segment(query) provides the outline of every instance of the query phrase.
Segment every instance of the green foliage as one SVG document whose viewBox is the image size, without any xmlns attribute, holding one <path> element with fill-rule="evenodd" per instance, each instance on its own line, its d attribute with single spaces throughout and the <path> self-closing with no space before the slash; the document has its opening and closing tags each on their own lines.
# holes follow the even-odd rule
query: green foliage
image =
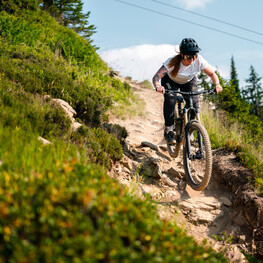
<svg viewBox="0 0 263 263">
<path fill-rule="evenodd" d="M 80 34 L 87 40 L 91 43 L 92 42 L 90 38 L 95 31 L 96 27 L 93 25 L 89 25 L 88 19 L 89 19 L 90 12 L 83 14 L 83 2 L 80 0 L 71 0 L 63 1 L 59 0 L 53 1 L 47 0 L 43 0 L 41 5 L 43 9 L 47 11 L 60 22 L 63 26 L 66 26 L 72 29 L 76 32 Z"/>
<path fill-rule="evenodd" d="M 262 140 L 257 136 L 257 141 L 253 139 L 250 133 L 248 133 L 244 126 L 237 122 L 235 122 L 227 116 L 226 112 L 221 110 L 217 110 L 214 112 L 209 108 L 207 104 L 204 104 L 201 111 L 202 117 L 202 122 L 208 131 L 211 142 L 212 148 L 218 148 L 225 147 L 235 152 L 242 164 L 254 172 L 255 178 L 251 178 L 251 183 L 255 185 L 256 188 L 260 190 L 261 194 L 263 194 L 263 147 Z"/>
<path fill-rule="evenodd" d="M 245 81 L 249 84 L 242 90 L 242 95 L 245 100 L 251 105 L 252 113 L 259 117 L 262 117 L 263 113 L 263 89 L 261 85 L 260 81 L 263 77 L 259 77 L 255 70 L 253 66 L 251 66 L 250 69 L 250 77 Z M 263 120 L 263 118 L 260 119 Z"/>
<path fill-rule="evenodd" d="M 157 215 L 157 209 L 150 203 L 135 199 L 121 185 L 110 178 L 105 171 L 112 163 L 122 158 L 122 149 L 117 137 L 125 135 L 125 131 L 117 127 L 117 136 L 108 133 L 100 125 L 107 116 L 107 112 L 115 104 L 123 104 L 128 108 L 133 101 L 130 85 L 108 77 L 108 69 L 90 44 L 71 30 L 58 25 L 47 13 L 38 11 L 32 12 L 27 10 L 11 15 L 4 12 L 0 12 L 0 115 L 1 119 L 0 128 L 0 262 L 171 262 L 226 262 L 222 255 L 216 253 L 210 248 L 199 246 L 176 226 L 159 219 Z M 76 131 L 70 131 L 70 123 L 63 111 L 49 98 L 58 98 L 66 100 L 77 112 L 77 119 L 84 124 Z M 48 138 L 52 143 L 45 146 L 38 139 L 39 135 Z"/>
<path fill-rule="evenodd" d="M 149 203 L 138 200 L 131 196 L 116 182 L 112 180 L 97 167 L 88 164 L 84 150 L 58 141 L 46 146 L 37 141 L 34 133 L 26 133 L 21 130 L 7 129 L 0 125 L 0 158 L 1 162 L 0 171 L 0 179 L 1 183 L 0 192 L 0 238 L 1 242 L 0 251 L 0 262 L 98 262 L 102 261 L 117 262 L 140 262 L 144 261 L 159 262 L 227 262 L 222 256 L 214 252 L 209 248 L 204 249 L 195 243 L 192 238 L 188 237 L 176 226 L 158 219 L 156 208 Z"/>
<path fill-rule="evenodd" d="M 71 134 L 72 138 L 71 139 L 74 143 L 80 147 L 84 147 L 88 151 L 88 155 L 91 161 L 99 164 L 107 168 L 110 168 L 110 160 L 114 161 L 112 162 L 118 161 L 122 158 L 122 154 L 123 154 L 121 146 L 117 138 L 104 130 L 100 128 L 92 129 L 82 126 L 75 132 Z"/>
<path fill-rule="evenodd" d="M 144 81 L 140 83 L 140 86 L 146 89 L 153 89 L 153 87 L 151 83 L 147 80 L 144 80 Z"/>
<path fill-rule="evenodd" d="M 125 127 L 123 127 L 117 124 L 105 123 L 104 122 L 104 127 L 107 131 L 108 132 L 112 134 L 121 142 L 126 138 L 127 138 L 128 134 L 128 133 Z"/>
<path fill-rule="evenodd" d="M 236 92 L 238 96 L 240 96 L 240 92 L 239 83 L 237 71 L 235 65 L 234 58 L 232 55 L 231 60 L 231 70 L 230 74 L 231 76 L 230 81 L 231 85 L 235 88 L 235 92 Z"/>
<path fill-rule="evenodd" d="M 33 95 L 24 91 L 20 85 L 12 83 L 6 79 L 3 72 L 0 78 L 0 112 L 1 124 L 14 129 L 18 127 L 25 130 L 38 132 L 39 135 L 47 138 L 59 137 L 61 138 L 69 132 L 70 128 L 70 120 L 65 115 L 62 109 L 55 104 L 38 96 Z"/>
<path fill-rule="evenodd" d="M 230 234 L 227 235 L 226 231 L 224 231 L 224 232 L 217 235 L 212 235 L 213 238 L 218 241 L 222 241 L 223 243 L 227 243 L 232 244 L 234 240 L 233 236 Z"/>
<path fill-rule="evenodd" d="M 245 100 L 240 97 L 239 93 L 237 93 L 234 86 L 229 82 L 221 80 L 223 88 L 223 92 L 217 95 L 213 100 L 216 104 L 219 109 L 222 109 L 227 112 L 228 115 L 232 120 L 237 121 L 244 125 L 243 127 L 248 133 L 250 137 L 251 135 L 254 139 L 258 138 L 263 138 L 263 127 L 262 122 L 260 122 L 256 116 L 251 114 L 251 105 L 246 102 Z"/>
<path fill-rule="evenodd" d="M 38 8 L 39 1 L 37 0 L 0 0 L 0 12 L 3 11 L 5 11 L 9 13 L 14 13 L 19 11 L 22 9 L 24 9 L 37 10 Z"/>
<path fill-rule="evenodd" d="M 2 37 L 5 39 L 2 43 L 2 48 L 0 52 L 0 60 L 5 76 L 10 79 L 20 83 L 26 91 L 33 93 L 48 94 L 54 97 L 63 99 L 69 102 L 78 112 L 78 117 L 90 125 L 99 125 L 104 118 L 107 109 L 112 103 L 111 95 L 103 94 L 103 88 L 106 90 L 112 90 L 110 78 L 107 75 L 107 69 L 105 65 L 99 58 L 92 48 L 79 37 L 68 29 L 60 28 L 60 31 L 53 31 L 47 34 L 51 36 L 47 40 L 45 31 L 57 30 L 57 25 L 52 29 L 54 22 L 46 15 L 43 12 L 35 22 L 36 16 L 31 15 L 29 21 L 22 18 L 18 18 L 14 16 L 0 16 L 0 25 Z M 92 61 L 94 69 L 91 74 L 90 68 Z M 39 20 L 44 23 L 50 26 L 42 26 Z M 93 73 L 97 77 L 94 83 Z M 47 16 L 47 20 L 41 19 Z M 93 82 L 89 82 L 91 77 Z"/>
<path fill-rule="evenodd" d="M 243 253 L 245 256 L 248 262 L 253 263 L 260 263 L 263 261 L 255 258 L 254 258 L 250 255 L 244 252 Z"/>
</svg>

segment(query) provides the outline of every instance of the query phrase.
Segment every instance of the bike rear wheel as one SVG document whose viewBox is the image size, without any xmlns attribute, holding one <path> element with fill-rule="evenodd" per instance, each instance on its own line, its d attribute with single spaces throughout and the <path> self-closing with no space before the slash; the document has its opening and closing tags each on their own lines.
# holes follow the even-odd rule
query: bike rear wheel
<svg viewBox="0 0 263 263">
<path fill-rule="evenodd" d="M 183 157 L 184 167 L 186 174 L 186 179 L 191 188 L 197 191 L 201 191 L 206 188 L 210 180 L 211 175 L 212 171 L 212 153 L 210 140 L 207 132 L 201 124 L 197 122 L 190 123 L 189 132 L 190 158 L 188 155 L 186 137 L 185 140 L 183 152 Z"/>
<path fill-rule="evenodd" d="M 176 158 L 179 154 L 180 149 L 181 145 L 182 144 L 177 141 L 177 143 L 173 144 L 171 144 L 167 143 L 167 147 L 169 155 L 173 158 Z M 174 122 L 174 127 L 176 127 L 176 121 L 179 117 L 179 113 L 178 106 L 176 105 L 174 113 L 175 123 Z M 175 135 L 177 138 L 178 134 L 175 128 L 174 131 Z"/>
</svg>

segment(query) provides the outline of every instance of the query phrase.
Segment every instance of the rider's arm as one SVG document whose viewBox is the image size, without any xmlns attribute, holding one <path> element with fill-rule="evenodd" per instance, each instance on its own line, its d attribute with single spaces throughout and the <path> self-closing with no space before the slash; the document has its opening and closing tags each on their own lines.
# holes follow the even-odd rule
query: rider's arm
<svg viewBox="0 0 263 263">
<path fill-rule="evenodd" d="M 217 75 L 210 65 L 208 66 L 202 71 L 206 72 L 204 73 L 210 77 L 215 86 L 216 90 L 217 93 L 222 92 L 223 89 L 222 88 L 219 82 L 219 79 Z"/>
<path fill-rule="evenodd" d="M 165 90 L 163 86 L 161 86 L 159 82 L 160 80 L 168 71 L 163 65 L 156 73 L 153 78 L 152 81 L 153 84 L 157 92 L 164 93 Z"/>
</svg>

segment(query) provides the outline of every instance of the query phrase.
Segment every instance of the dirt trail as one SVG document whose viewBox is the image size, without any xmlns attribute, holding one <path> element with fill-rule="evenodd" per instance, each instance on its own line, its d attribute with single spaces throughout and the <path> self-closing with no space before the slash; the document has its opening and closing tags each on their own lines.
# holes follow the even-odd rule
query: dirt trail
<svg viewBox="0 0 263 263">
<path fill-rule="evenodd" d="M 134 119 L 122 120 L 113 118 L 109 121 L 125 127 L 129 134 L 127 141 L 127 151 L 124 160 L 113 168 L 111 172 L 111 176 L 115 177 L 123 184 L 128 186 L 134 194 L 142 198 L 147 194 L 153 200 L 158 203 L 159 216 L 169 220 L 184 228 L 188 234 L 194 237 L 196 241 L 201 243 L 205 238 L 208 242 L 208 245 L 212 245 L 215 250 L 224 252 L 231 262 L 246 262 L 245 258 L 241 250 L 251 253 L 255 250 L 255 246 L 251 232 L 247 227 L 245 215 L 233 208 L 235 200 L 235 193 L 225 182 L 221 180 L 221 174 L 226 172 L 219 169 L 213 169 L 213 174 L 209 186 L 203 192 L 197 192 L 191 189 L 184 181 L 184 174 L 181 156 L 175 159 L 171 159 L 166 149 L 166 145 L 163 136 L 163 116 L 162 112 L 163 102 L 163 96 L 151 90 L 142 88 L 139 84 L 135 82 L 130 83 L 135 93 L 145 100 L 145 117 L 137 117 Z M 149 160 L 155 162 L 158 171 L 156 176 L 145 178 L 140 178 L 135 182 L 135 171 L 147 162 L 149 166 Z M 223 151 L 218 151 L 214 153 L 214 159 L 217 163 L 225 158 L 233 165 L 233 161 L 236 160 L 235 156 L 228 154 L 226 158 Z M 155 147 L 147 147 L 141 142 L 146 142 L 150 143 Z M 223 169 L 236 169 L 225 164 Z M 158 146 L 158 151 L 154 148 Z"/>
</svg>

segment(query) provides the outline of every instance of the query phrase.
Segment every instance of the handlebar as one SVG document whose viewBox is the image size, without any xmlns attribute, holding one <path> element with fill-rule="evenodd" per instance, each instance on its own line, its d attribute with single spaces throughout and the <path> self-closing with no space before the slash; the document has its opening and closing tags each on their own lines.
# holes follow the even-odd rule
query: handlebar
<svg viewBox="0 0 263 263">
<path fill-rule="evenodd" d="M 196 91 L 184 92 L 177 90 L 165 90 L 165 94 L 172 94 L 174 95 L 179 94 L 188 96 L 192 96 L 204 94 L 208 94 L 207 95 L 216 93 L 216 89 L 211 89 L 209 90 L 202 90 Z"/>
</svg>

